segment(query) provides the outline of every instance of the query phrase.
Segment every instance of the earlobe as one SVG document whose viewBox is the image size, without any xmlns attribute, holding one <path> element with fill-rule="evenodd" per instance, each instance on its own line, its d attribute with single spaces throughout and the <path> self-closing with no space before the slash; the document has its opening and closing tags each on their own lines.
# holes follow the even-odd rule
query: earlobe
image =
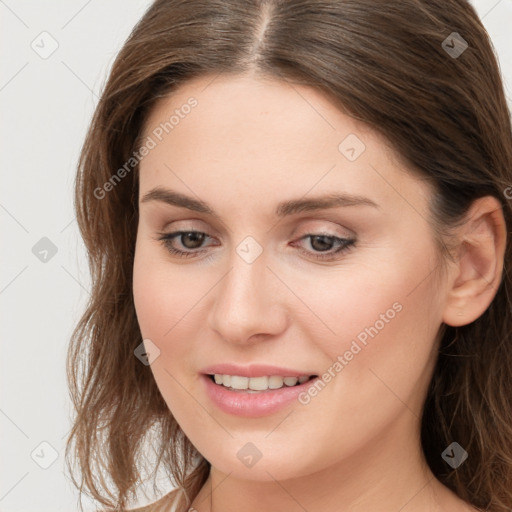
<svg viewBox="0 0 512 512">
<path fill-rule="evenodd" d="M 491 303 L 494 298 L 502 278 L 506 240 L 506 226 L 501 205 L 495 197 L 485 196 L 474 201 L 467 214 L 465 223 L 458 230 L 460 242 L 458 256 L 450 275 L 451 281 L 443 315 L 443 322 L 454 327 L 469 324 L 481 316 Z"/>
</svg>

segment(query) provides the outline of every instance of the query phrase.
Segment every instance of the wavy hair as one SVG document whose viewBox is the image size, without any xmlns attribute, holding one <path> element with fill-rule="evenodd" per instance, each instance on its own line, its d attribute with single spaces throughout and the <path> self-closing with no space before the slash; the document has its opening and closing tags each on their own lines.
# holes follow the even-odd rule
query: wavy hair
<svg viewBox="0 0 512 512">
<path fill-rule="evenodd" d="M 137 23 L 115 60 L 97 106 L 81 152 L 76 179 L 75 205 L 78 224 L 87 250 L 92 282 L 91 299 L 72 336 L 67 363 L 70 391 L 76 412 L 73 427 L 67 442 L 66 457 L 76 485 L 106 507 L 122 512 L 140 484 L 142 467 L 163 468 L 178 488 L 158 502 L 162 507 L 174 503 L 178 510 L 186 510 L 207 478 L 210 465 L 194 448 L 171 414 L 157 388 L 150 369 L 133 356 L 142 339 L 135 312 L 132 290 L 132 272 L 138 217 L 138 164 L 132 160 L 139 147 L 141 130 L 155 102 L 193 78 L 208 74 L 256 72 L 261 75 L 313 87 L 332 99 L 338 107 L 383 135 L 413 170 L 436 185 L 431 205 L 432 224 L 440 235 L 461 220 L 474 200 L 489 194 L 501 203 L 508 231 L 503 278 L 491 305 L 476 321 L 461 327 L 442 326 L 439 354 L 423 411 L 421 442 L 429 466 L 440 481 L 473 506 L 497 512 L 512 510 L 512 350 L 511 251 L 512 201 L 506 191 L 512 192 L 512 128 L 498 64 L 491 41 L 473 7 L 465 0 L 155 0 Z M 441 452 L 455 439 L 470 453 L 466 462 L 454 470 L 442 461 Z M 153 433 L 155 461 L 148 461 L 143 448 L 148 431 Z M 469 46 L 459 56 L 447 50 L 455 47 L 453 32 L 459 33 Z"/>
</svg>

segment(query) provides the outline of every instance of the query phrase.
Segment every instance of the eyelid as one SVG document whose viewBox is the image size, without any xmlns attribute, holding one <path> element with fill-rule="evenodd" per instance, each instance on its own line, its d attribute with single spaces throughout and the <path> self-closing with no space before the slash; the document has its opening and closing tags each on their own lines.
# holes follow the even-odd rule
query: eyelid
<svg viewBox="0 0 512 512">
<path fill-rule="evenodd" d="M 299 246 L 298 251 L 317 262 L 334 262 L 342 259 L 343 255 L 355 246 L 357 241 L 354 236 L 345 237 L 323 232 L 313 232 L 306 233 L 299 238 L 295 238 L 290 245 L 294 248 L 297 243 L 309 238 L 310 240 L 315 237 L 326 237 L 334 240 L 335 244 L 338 244 L 338 248 L 334 251 L 332 248 L 327 251 L 313 251 L 307 250 Z M 171 245 L 173 240 L 185 234 L 192 233 L 196 233 L 204 235 L 208 238 L 215 238 L 205 232 L 194 230 L 177 230 L 166 233 L 159 233 L 157 240 L 162 243 L 170 254 L 179 258 L 198 258 L 202 253 L 208 252 L 208 248 L 203 248 L 184 250 L 177 249 Z M 204 259 L 208 260 L 213 256 L 209 255 Z"/>
<path fill-rule="evenodd" d="M 343 233 L 332 232 L 327 229 L 311 227 L 301 227 L 298 229 L 293 231 L 291 237 L 297 240 L 302 239 L 307 236 L 322 236 L 346 239 L 350 239 L 355 238 L 355 233 L 345 228 L 347 232 Z M 183 227 L 177 227 L 171 231 L 166 232 L 165 229 L 157 234 L 162 237 L 167 236 L 180 234 L 192 232 L 204 234 L 210 238 L 216 238 L 211 232 L 198 227 L 185 226 Z M 308 219 L 314 221 L 315 219 Z M 337 223 L 336 226 L 340 227 Z M 167 226 L 172 223 L 168 223 Z"/>
<path fill-rule="evenodd" d="M 345 226 L 341 219 L 335 218 L 325 218 L 325 216 L 319 217 L 309 217 L 301 219 L 298 224 L 297 228 L 293 230 L 292 236 L 297 236 L 301 233 L 309 233 L 313 232 L 317 234 L 323 233 L 327 236 L 334 236 L 348 238 L 356 236 L 355 232 Z M 298 221 L 294 221 L 295 224 Z"/>
</svg>

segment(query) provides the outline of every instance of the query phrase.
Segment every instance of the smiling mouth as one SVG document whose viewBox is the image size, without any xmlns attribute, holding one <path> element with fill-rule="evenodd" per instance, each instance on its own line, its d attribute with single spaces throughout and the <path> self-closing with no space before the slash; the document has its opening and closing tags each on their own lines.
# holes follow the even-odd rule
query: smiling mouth
<svg viewBox="0 0 512 512">
<path fill-rule="evenodd" d="M 271 376 L 250 377 L 222 374 L 207 374 L 208 378 L 217 385 L 225 388 L 231 391 L 238 392 L 255 393 L 266 392 L 291 387 L 300 386 L 317 377 L 317 375 L 305 375 L 294 377 L 284 377 L 275 375 Z"/>
</svg>

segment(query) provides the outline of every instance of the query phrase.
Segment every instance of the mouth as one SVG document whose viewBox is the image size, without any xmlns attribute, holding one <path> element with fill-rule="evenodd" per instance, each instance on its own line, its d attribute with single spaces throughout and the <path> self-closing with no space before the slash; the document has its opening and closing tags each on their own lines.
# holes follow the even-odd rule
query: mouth
<svg viewBox="0 0 512 512">
<path fill-rule="evenodd" d="M 253 393 L 262 393 L 285 388 L 290 388 L 300 386 L 318 377 L 317 375 L 309 375 L 287 376 L 274 375 L 266 376 L 250 377 L 226 374 L 205 374 L 213 383 L 230 391 L 236 392 Z"/>
<path fill-rule="evenodd" d="M 295 376 L 271 375 L 267 376 L 261 375 L 251 377 L 219 373 L 208 373 L 201 376 L 204 386 L 204 392 L 211 402 L 220 410 L 230 415 L 251 418 L 271 415 L 297 403 L 301 395 L 308 392 L 309 386 L 315 386 L 318 380 L 318 375 L 301 375 Z"/>
<path fill-rule="evenodd" d="M 318 374 L 313 369 L 307 370 L 305 366 L 295 368 L 261 364 L 241 365 L 230 363 L 221 363 L 200 369 L 200 379 L 203 384 L 203 391 L 213 405 L 221 411 L 230 415 L 249 418 L 253 418 L 271 415 L 301 402 L 299 397 L 308 392 L 310 386 L 316 386 L 319 379 Z"/>
</svg>

